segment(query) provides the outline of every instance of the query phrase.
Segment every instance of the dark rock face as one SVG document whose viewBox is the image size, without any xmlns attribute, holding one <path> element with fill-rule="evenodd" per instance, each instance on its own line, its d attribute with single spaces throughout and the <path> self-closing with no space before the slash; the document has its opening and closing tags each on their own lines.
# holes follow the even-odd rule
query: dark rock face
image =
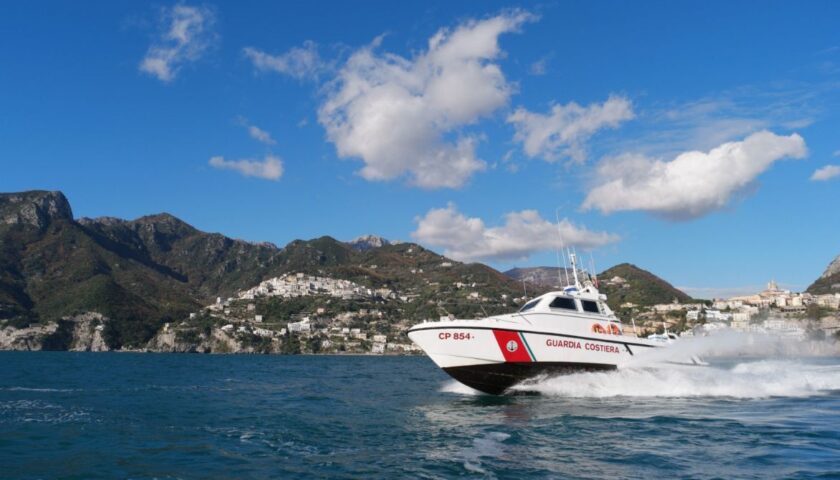
<svg viewBox="0 0 840 480">
<path fill-rule="evenodd" d="M 0 194 L 0 223 L 8 225 L 29 225 L 39 230 L 43 230 L 56 220 L 73 220 L 73 214 L 69 203 L 64 195 L 60 192 L 37 191 Z"/>
<path fill-rule="evenodd" d="M 524 268 L 514 268 L 505 272 L 505 275 L 519 281 L 524 281 L 547 287 L 559 288 L 568 284 L 567 279 L 572 279 L 572 273 L 571 269 L 564 270 L 562 267 L 526 267 Z"/>
<path fill-rule="evenodd" d="M 365 252 L 377 248 L 382 248 L 380 247 L 391 245 L 391 242 L 384 238 L 374 235 L 364 235 L 345 243 L 354 250 L 360 252 Z"/>
</svg>

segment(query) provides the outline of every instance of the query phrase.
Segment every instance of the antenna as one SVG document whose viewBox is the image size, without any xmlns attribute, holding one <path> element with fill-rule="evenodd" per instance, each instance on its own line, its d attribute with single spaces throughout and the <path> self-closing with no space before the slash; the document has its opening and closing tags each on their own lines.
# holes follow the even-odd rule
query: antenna
<svg viewBox="0 0 840 480">
<path fill-rule="evenodd" d="M 557 207 L 555 211 L 557 226 L 558 235 L 560 242 L 561 247 L 564 251 L 563 260 L 563 272 L 562 272 L 565 277 L 565 285 L 567 286 L 570 284 L 568 275 L 568 271 L 566 263 L 566 249 L 562 234 L 560 227 L 560 223 L 559 214 L 560 207 Z M 560 256 L 559 251 L 556 251 L 558 257 Z M 561 284 L 564 278 L 560 277 Z M 559 260 L 558 265 L 559 267 Z"/>
<path fill-rule="evenodd" d="M 589 255 L 590 253 L 590 275 L 596 288 L 598 288 L 598 283 L 596 271 L 595 266 L 594 257 L 591 250 L 590 249 Z"/>
<path fill-rule="evenodd" d="M 580 291 L 581 287 L 577 272 L 577 257 L 576 250 L 572 248 L 572 252 L 570 255 L 573 273 L 575 283 L 575 287 L 577 287 Z"/>
<path fill-rule="evenodd" d="M 566 263 L 565 262 L 567 258 L 571 261 L 571 249 L 565 246 L 564 251 L 564 272 L 566 279 L 566 285 L 571 285 L 571 280 L 569 276 L 569 268 L 566 267 Z"/>
</svg>

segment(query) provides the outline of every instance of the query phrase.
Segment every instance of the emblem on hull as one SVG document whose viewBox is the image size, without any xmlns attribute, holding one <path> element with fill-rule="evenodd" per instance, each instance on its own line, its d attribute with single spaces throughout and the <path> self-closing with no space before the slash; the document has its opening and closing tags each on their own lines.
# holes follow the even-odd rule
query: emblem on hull
<svg viewBox="0 0 840 480">
<path fill-rule="evenodd" d="M 515 340 L 511 340 L 507 342 L 506 347 L 507 350 L 512 353 L 516 351 L 518 348 L 518 344 Z"/>
</svg>

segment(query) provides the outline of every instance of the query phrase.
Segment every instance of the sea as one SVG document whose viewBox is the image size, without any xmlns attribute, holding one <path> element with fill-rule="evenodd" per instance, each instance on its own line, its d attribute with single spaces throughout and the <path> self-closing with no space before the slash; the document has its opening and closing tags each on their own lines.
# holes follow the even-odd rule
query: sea
<svg viewBox="0 0 840 480">
<path fill-rule="evenodd" d="M 265 478 L 611 478 L 840 478 L 840 357 L 757 356 L 708 359 L 709 365 L 691 367 L 642 365 L 612 372 L 586 373 L 537 380 L 504 397 L 481 394 L 451 380 L 426 357 L 201 355 L 197 354 L 29 352 L 0 352 L 0 478 L 86 479 Z"/>
</svg>

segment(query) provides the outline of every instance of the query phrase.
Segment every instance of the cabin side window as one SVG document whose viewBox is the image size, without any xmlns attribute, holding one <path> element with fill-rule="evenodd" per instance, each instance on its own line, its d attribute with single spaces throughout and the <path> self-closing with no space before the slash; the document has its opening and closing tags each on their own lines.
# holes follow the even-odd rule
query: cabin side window
<svg viewBox="0 0 840 480">
<path fill-rule="evenodd" d="M 549 307 L 553 309 L 561 309 L 572 310 L 576 311 L 577 309 L 574 299 L 570 298 L 562 297 L 555 297 L 550 304 Z"/>
<path fill-rule="evenodd" d="M 524 312 L 532 309 L 539 303 L 539 299 L 537 299 L 525 304 L 519 311 L 520 312 Z"/>
<path fill-rule="evenodd" d="M 587 300 L 582 300 L 581 302 L 583 310 L 587 312 L 594 313 L 600 313 L 600 311 L 596 302 Z"/>
</svg>

